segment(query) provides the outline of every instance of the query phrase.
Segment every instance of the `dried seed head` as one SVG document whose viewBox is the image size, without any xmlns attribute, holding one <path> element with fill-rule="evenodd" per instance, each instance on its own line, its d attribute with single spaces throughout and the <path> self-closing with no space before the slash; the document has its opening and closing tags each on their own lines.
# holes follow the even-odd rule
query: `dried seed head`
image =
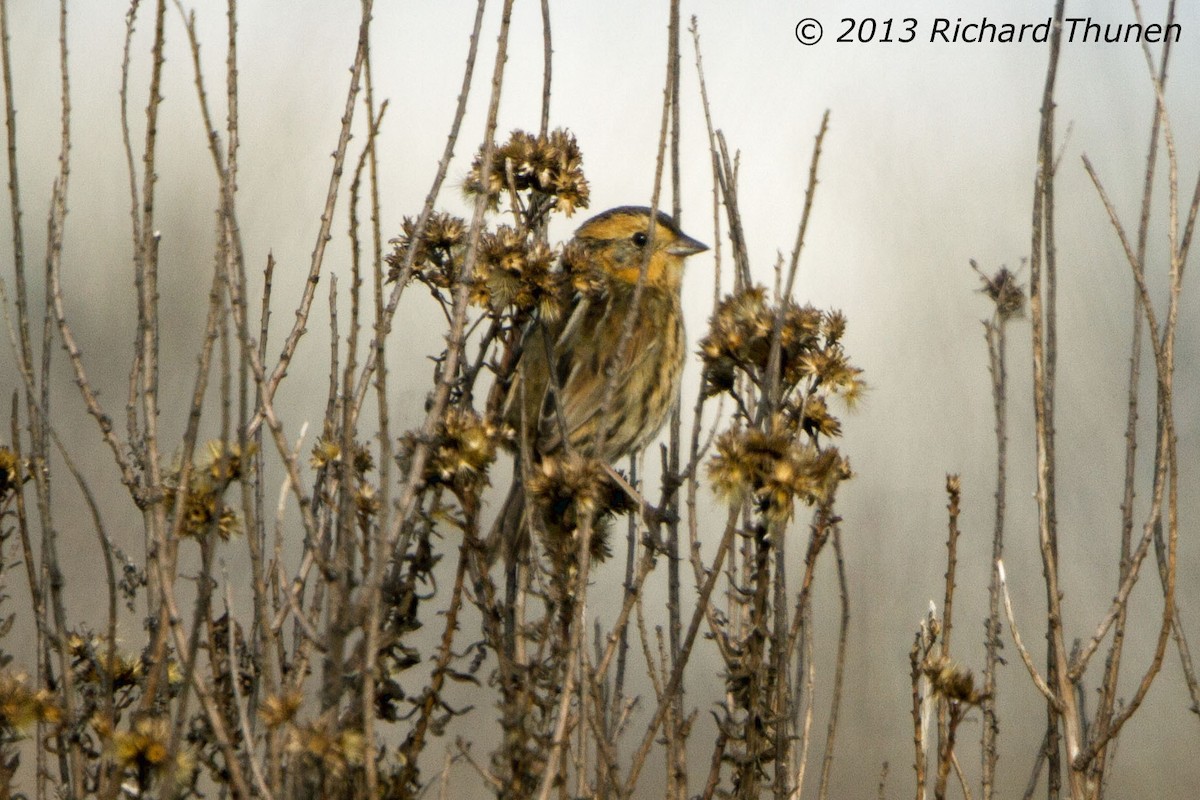
<svg viewBox="0 0 1200 800">
<path fill-rule="evenodd" d="M 291 727 L 286 746 L 288 752 L 302 757 L 317 765 L 331 776 L 340 777 L 351 767 L 361 765 L 367 748 L 362 733 L 351 729 L 336 729 L 323 722 L 309 722 Z"/>
<path fill-rule="evenodd" d="M 4 502 L 20 485 L 27 477 L 26 470 L 21 461 L 13 450 L 5 446 L 0 446 L 0 503 Z"/>
<path fill-rule="evenodd" d="M 706 390 L 710 395 L 733 389 L 739 372 L 755 385 L 762 386 L 768 376 L 769 362 L 777 315 L 779 316 L 780 374 L 785 391 L 806 379 L 851 400 L 862 392 L 861 371 L 850 364 L 840 344 L 846 328 L 846 318 L 838 310 L 826 313 L 809 306 L 800 306 L 789 300 L 780 308 L 768 301 L 766 288 L 754 286 L 723 298 L 710 320 L 709 332 L 700 342 L 700 354 L 705 366 Z"/>
<path fill-rule="evenodd" d="M 5 672 L 0 672 L 0 723 L 14 730 L 18 730 L 36 722 L 56 723 L 61 720 L 62 711 L 55 701 L 52 693 L 48 689 L 34 690 L 28 686 L 28 677 L 22 673 Z"/>
<path fill-rule="evenodd" d="M 559 515 L 569 507 L 579 516 L 596 513 L 606 493 L 607 476 L 604 470 L 604 464 L 597 459 L 585 457 L 577 453 L 544 457 L 530 477 L 527 486 L 528 491 L 535 503 L 543 512 Z"/>
<path fill-rule="evenodd" d="M 247 448 L 247 452 L 243 454 L 240 446 L 237 442 L 227 443 L 218 440 L 211 440 L 206 443 L 207 459 L 203 467 L 212 483 L 216 485 L 226 485 L 241 478 L 245 469 L 247 459 L 253 456 L 256 452 L 256 445 L 250 443 Z"/>
<path fill-rule="evenodd" d="M 424 480 L 429 484 L 444 484 L 457 494 L 475 491 L 489 484 L 487 472 L 495 458 L 498 445 L 512 438 L 512 432 L 507 427 L 484 420 L 473 410 L 456 406 L 449 409 L 439 424 L 430 456 L 425 465 Z M 408 469 L 417 440 L 415 434 L 409 434 L 401 439 L 397 460 L 402 469 Z"/>
<path fill-rule="evenodd" d="M 557 129 L 547 135 L 533 134 L 515 129 L 507 142 L 494 148 L 490 172 L 487 176 L 482 176 L 483 158 L 482 148 L 476 156 L 464 185 L 464 191 L 468 196 L 487 193 L 489 208 L 498 209 L 501 194 L 510 187 L 518 192 L 530 192 L 552 198 L 555 209 L 569 216 L 578 208 L 587 208 L 590 190 L 582 169 L 582 154 L 572 133 L 563 129 Z"/>
<path fill-rule="evenodd" d="M 259 707 L 259 715 L 267 726 L 271 728 L 277 728 L 291 721 L 300 709 L 303 702 L 303 695 L 298 692 L 285 692 L 284 694 L 268 696 Z"/>
<path fill-rule="evenodd" d="M 324 436 L 316 441 L 311 452 L 309 462 L 313 468 L 317 469 L 340 462 L 341 457 L 341 446 L 336 440 Z"/>
<path fill-rule="evenodd" d="M 244 454 L 238 444 L 212 440 L 206 444 L 206 457 L 190 471 L 181 515 L 182 521 L 178 528 L 180 537 L 193 538 L 204 537 L 214 530 L 224 541 L 241 532 L 240 520 L 236 512 L 223 501 L 223 495 L 229 486 L 243 477 L 248 467 L 248 460 L 257 451 L 252 444 Z M 182 467 L 177 465 L 165 481 L 164 500 L 169 513 L 174 512 L 180 487 Z"/>
<path fill-rule="evenodd" d="M 601 561 L 610 555 L 607 521 L 615 514 L 627 513 L 635 507 L 626 494 L 609 475 L 604 462 L 575 453 L 545 456 L 527 480 L 526 491 L 538 519 L 537 529 L 543 534 L 543 542 L 552 559 L 560 565 L 574 564 L 578 558 L 580 527 L 586 517 L 592 521 L 591 558 Z"/>
<path fill-rule="evenodd" d="M 409 250 L 413 248 L 412 263 L 412 278 L 435 288 L 449 288 L 457 283 L 466 246 L 466 224 L 463 219 L 446 213 L 431 213 L 421 237 L 416 238 L 417 220 L 406 217 L 402 222 L 402 235 L 390 241 L 394 249 L 385 259 L 389 266 L 388 281 L 394 281 L 400 278 Z"/>
<path fill-rule="evenodd" d="M 565 287 L 586 297 L 593 297 L 599 294 L 607 284 L 606 278 L 588 245 L 574 238 L 564 247 L 561 259 L 561 266 Z"/>
<path fill-rule="evenodd" d="M 116 733 L 114 744 L 114 756 L 117 763 L 123 768 L 161 772 L 166 766 L 169 753 L 170 727 L 166 719 L 157 717 L 142 717 L 134 722 L 130 730 Z"/>
<path fill-rule="evenodd" d="M 790 519 L 796 500 L 812 506 L 829 498 L 839 482 L 849 477 L 849 466 L 834 447 L 820 449 L 810 444 L 800 444 L 792 430 L 780 424 L 772 433 L 738 427 L 733 428 L 720 435 L 715 443 L 716 453 L 708 462 L 708 473 L 716 493 L 728 502 L 754 501 L 769 519 L 782 522 Z"/>
<path fill-rule="evenodd" d="M 975 705 L 981 703 L 988 695 L 980 688 L 976 687 L 972 671 L 957 664 L 945 656 L 937 656 L 928 658 L 922 666 L 923 672 L 929 681 L 934 693 L 950 701 Z"/>
<path fill-rule="evenodd" d="M 1023 316 L 1026 298 L 1024 288 L 1017 280 L 1015 273 L 1002 266 L 991 278 L 985 274 L 973 259 L 970 264 L 984 284 L 980 291 L 987 295 L 995 304 L 998 317 L 1002 320 Z"/>
<path fill-rule="evenodd" d="M 536 311 L 549 320 L 557 319 L 563 307 L 563 273 L 554 269 L 555 254 L 547 245 L 510 226 L 499 226 L 495 233 L 485 233 L 481 241 L 480 256 L 472 286 L 471 299 L 474 304 L 486 307 L 497 313 L 509 308 L 525 313 Z"/>
</svg>

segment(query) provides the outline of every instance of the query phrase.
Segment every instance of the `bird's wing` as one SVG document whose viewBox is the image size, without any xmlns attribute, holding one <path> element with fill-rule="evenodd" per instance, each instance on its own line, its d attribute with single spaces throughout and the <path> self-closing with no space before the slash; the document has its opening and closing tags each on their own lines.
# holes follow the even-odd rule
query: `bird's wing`
<svg viewBox="0 0 1200 800">
<path fill-rule="evenodd" d="M 546 419 L 555 413 L 551 391 L 549 345 L 553 343 L 553 363 L 556 369 L 557 384 L 561 387 L 567 383 L 570 370 L 570 354 L 582 331 L 587 329 L 585 322 L 592 302 L 586 297 L 578 297 L 572 304 L 572 313 L 565 319 L 551 323 L 539 318 L 530 321 L 523 332 L 521 356 L 506 398 L 503 415 L 506 421 L 520 434 L 523 424 L 529 432 L 544 431 Z"/>
<path fill-rule="evenodd" d="M 582 316 L 571 339 L 560 339 L 569 347 L 573 357 L 566 377 L 559 376 L 563 399 L 563 419 L 560 424 L 552 398 L 548 396 L 544 410 L 541 435 L 541 445 L 544 452 L 549 452 L 560 446 L 564 424 L 567 432 L 567 440 L 576 444 L 592 441 L 597 436 L 608 379 L 605 373 L 610 360 L 615 358 L 617 394 L 623 384 L 630 382 L 641 370 L 654 368 L 661 343 L 657 338 L 643 339 L 635 334 L 619 355 L 615 353 L 623 331 L 622 321 L 604 319 L 612 307 L 607 304 L 599 312 Z M 611 416 L 617 416 L 622 412 L 615 408 L 609 411 Z"/>
</svg>

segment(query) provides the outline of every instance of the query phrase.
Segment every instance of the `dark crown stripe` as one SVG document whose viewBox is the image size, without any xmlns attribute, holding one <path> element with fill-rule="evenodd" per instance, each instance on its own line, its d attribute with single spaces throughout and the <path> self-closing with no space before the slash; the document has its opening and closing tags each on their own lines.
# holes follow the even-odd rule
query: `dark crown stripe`
<svg viewBox="0 0 1200 800">
<path fill-rule="evenodd" d="M 579 230 L 593 224 L 619 216 L 649 217 L 651 208 L 643 206 L 620 206 L 608 210 L 589 219 L 581 226 Z M 683 234 L 671 216 L 660 210 L 657 213 L 658 222 L 678 237 Z"/>
</svg>

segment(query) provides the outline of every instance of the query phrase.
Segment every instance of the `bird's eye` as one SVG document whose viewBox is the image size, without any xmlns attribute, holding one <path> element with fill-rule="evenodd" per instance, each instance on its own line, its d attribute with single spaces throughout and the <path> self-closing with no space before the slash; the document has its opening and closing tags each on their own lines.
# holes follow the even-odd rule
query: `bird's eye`
<svg viewBox="0 0 1200 800">
<path fill-rule="evenodd" d="M 642 247 L 646 245 L 648 238 L 647 233 L 639 231 L 633 234 L 631 238 L 632 242 L 638 247 Z"/>
</svg>

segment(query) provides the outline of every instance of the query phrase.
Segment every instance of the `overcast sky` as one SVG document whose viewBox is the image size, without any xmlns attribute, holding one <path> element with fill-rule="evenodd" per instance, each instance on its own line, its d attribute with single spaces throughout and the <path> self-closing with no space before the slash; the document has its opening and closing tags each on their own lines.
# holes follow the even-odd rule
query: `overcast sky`
<svg viewBox="0 0 1200 800">
<path fill-rule="evenodd" d="M 873 792 L 882 761 L 891 763 L 888 797 L 909 797 L 911 753 L 907 653 L 916 624 L 940 589 L 944 567 L 944 474 L 961 471 L 965 494 L 957 640 L 962 661 L 981 666 L 994 466 L 990 389 L 980 320 L 989 312 L 967 260 L 1016 268 L 1028 256 L 1038 115 L 1047 57 L 1044 43 L 930 43 L 937 19 L 1037 25 L 1052 13 L 1050 0 L 859 0 L 851 2 L 684 0 L 683 16 L 697 16 L 713 120 L 740 155 L 741 202 L 752 262 L 765 283 L 778 251 L 790 251 L 800 214 L 814 135 L 826 109 L 831 119 L 797 291 L 802 301 L 847 312 L 849 351 L 872 387 L 860 408 L 842 421 L 856 477 L 841 493 L 853 614 L 843 733 L 835 769 L 834 796 L 863 797 Z M 1140 45 L 1075 42 L 1064 43 L 1058 93 L 1060 321 L 1060 517 L 1069 636 L 1089 636 L 1114 590 L 1132 282 L 1118 243 L 1080 163 L 1087 153 L 1128 226 L 1134 226 L 1154 97 Z M 276 324 L 285 326 L 315 239 L 357 35 L 358 0 L 244 0 L 240 7 L 241 165 L 239 210 L 249 269 L 258 270 L 272 251 L 278 263 Z M 125 10 L 120 3 L 75 3 L 70 24 L 74 142 L 66 249 L 67 303 L 109 402 L 120 403 L 132 339 L 128 184 L 121 148 L 117 98 Z M 636 0 L 552 3 L 554 50 L 551 125 L 571 128 L 583 151 L 594 211 L 650 200 L 665 66 L 667 4 Z M 419 211 L 450 125 L 475 5 L 464 0 L 377 3 L 372 39 L 376 97 L 391 102 L 380 140 L 385 236 L 397 233 L 401 216 Z M 193 353 L 205 308 L 217 191 L 200 123 L 182 24 L 171 14 L 159 170 L 165 303 L 175 310 L 163 345 Z M 57 146 L 57 16 L 51 2 L 10 2 L 27 241 L 38 264 Z M 1186 798 L 1200 785 L 1197 717 L 1188 713 L 1173 648 L 1162 679 L 1122 740 L 1110 797 Z M 1044 604 L 1035 534 L 1028 321 L 1011 325 L 1011 472 L 1008 564 L 1032 646 Z M 1200 642 L 1200 574 L 1194 521 L 1200 513 L 1198 317 L 1200 306 L 1188 280 L 1180 330 L 1177 410 L 1181 471 L 1180 601 L 1188 632 Z M 1180 29 L 1167 91 L 1184 197 L 1190 197 L 1200 162 L 1200 8 L 1188 0 L 1178 9 Z M 1024 787 L 1045 717 L 1035 692 L 1011 649 L 1001 674 L 1002 796 Z M 499 130 L 538 127 L 542 76 L 541 22 L 537 2 L 516 2 Z M 683 53 L 683 226 L 692 235 L 711 243 L 711 174 L 691 41 L 685 34 Z M 440 332 L 415 294 L 404 311 L 406 352 L 392 351 L 419 379 L 397 387 L 399 427 L 420 419 L 428 355 L 440 346 Z M 441 206 L 464 212 L 459 186 L 482 134 L 500 3 L 491 3 L 465 127 Z M 212 102 L 223 82 L 224 3 L 195 2 Z M 691 259 L 684 297 L 693 346 L 711 309 L 711 257 Z M 313 407 L 294 409 L 294 419 L 319 420 L 324 396 L 324 341 L 319 318 L 305 346 L 316 367 L 288 378 L 312 389 Z M 118 489 L 75 395 L 62 391 L 56 406 L 80 419 L 78 446 L 101 486 Z M 836 42 L 847 18 L 895 21 L 896 38 L 915 20 L 914 42 Z M 151 24 L 142 18 L 136 39 L 132 105 L 136 141 L 143 126 Z M 1075 0 L 1066 14 L 1112 23 L 1133 23 L 1133 7 L 1121 0 Z M 1132 637 L 1127 664 L 1131 680 L 1147 663 L 1151 623 Z M 702 706 L 717 663 L 698 658 L 689 696 Z M 342 276 L 348 271 L 342 206 L 328 265 Z M 182 398 L 191 387 L 192 356 L 178 358 L 186 368 L 165 377 L 168 392 Z M 1167 232 L 1160 213 L 1149 247 L 1152 267 L 1162 275 Z M 800 45 L 795 28 L 804 16 L 823 24 L 823 41 Z M 16 387 L 7 349 L 0 356 L 0 398 Z M 1158 612 L 1149 581 L 1136 608 L 1152 620 Z M 966 725 L 961 752 L 974 759 L 978 722 Z M 588 211 L 552 228 L 552 240 L 566 239 Z M 1162 20 L 1166 0 L 1144 0 L 1147 21 Z M 825 592 L 816 609 L 833 619 L 834 597 Z M 169 432 L 183 429 L 181 416 L 163 421 Z M 0 260 L 9 281 L 11 255 Z"/>
</svg>

